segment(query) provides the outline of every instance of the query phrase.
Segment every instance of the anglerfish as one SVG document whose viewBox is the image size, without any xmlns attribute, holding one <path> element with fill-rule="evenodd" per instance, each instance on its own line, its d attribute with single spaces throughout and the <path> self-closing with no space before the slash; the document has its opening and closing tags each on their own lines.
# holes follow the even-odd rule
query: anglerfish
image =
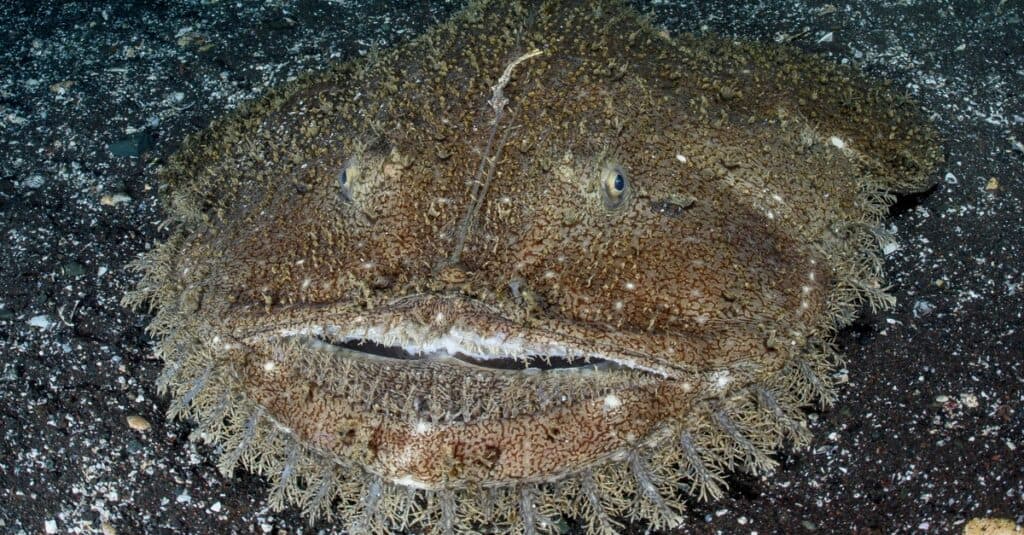
<svg viewBox="0 0 1024 535">
<path fill-rule="evenodd" d="M 641 519 L 655 529 L 682 525 L 686 501 L 721 497 L 731 470 L 761 474 L 773 470 L 775 451 L 809 441 L 805 410 L 834 399 L 835 335 L 865 305 L 888 307 L 878 243 L 880 222 L 896 194 L 926 189 L 941 155 L 936 134 L 913 101 L 851 69 L 783 46 L 741 43 L 716 37 L 669 36 L 622 3 L 476 1 L 450 21 L 399 47 L 305 75 L 228 114 L 186 141 L 161 172 L 172 231 L 168 239 L 136 262 L 142 279 L 125 301 L 157 310 L 149 328 L 165 366 L 158 385 L 173 396 L 169 414 L 195 420 L 198 436 L 218 445 L 220 470 L 229 475 L 239 466 L 267 477 L 273 507 L 298 507 L 310 520 L 328 518 L 355 533 L 428 529 L 441 533 L 476 530 L 537 532 L 572 517 L 589 533 L 615 532 L 623 519 Z"/>
</svg>

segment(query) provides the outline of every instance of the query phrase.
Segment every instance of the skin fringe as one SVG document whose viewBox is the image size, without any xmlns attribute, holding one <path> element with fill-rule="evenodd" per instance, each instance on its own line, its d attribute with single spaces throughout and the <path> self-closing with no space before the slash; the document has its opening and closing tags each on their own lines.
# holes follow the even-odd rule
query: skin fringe
<svg viewBox="0 0 1024 535">
<path fill-rule="evenodd" d="M 562 522 L 559 511 L 582 521 L 587 533 L 612 533 L 622 526 L 617 519 L 646 520 L 654 530 L 681 525 L 687 501 L 721 497 L 728 472 L 739 470 L 758 475 L 771 473 L 777 464 L 771 455 L 786 443 L 799 448 L 809 443 L 804 408 L 830 406 L 836 395 L 831 373 L 842 362 L 831 344 L 835 331 L 851 321 L 858 306 L 865 301 L 874 309 L 890 309 L 895 300 L 880 286 L 882 271 L 877 225 L 894 197 L 880 193 L 868 181 L 858 197 L 869 208 L 863 220 L 846 222 L 849 239 L 837 240 L 827 254 L 846 259 L 836 264 L 837 281 L 828 300 L 828 311 L 803 349 L 768 377 L 746 379 L 719 398 L 702 400 L 685 416 L 636 447 L 551 481 L 526 482 L 511 487 L 415 490 L 387 482 L 360 467 L 306 447 L 244 395 L 227 366 L 213 366 L 226 358 L 211 349 L 210 333 L 202 333 L 169 285 L 180 244 L 179 234 L 138 259 L 130 268 L 144 274 L 136 290 L 125 295 L 124 306 L 158 310 L 147 331 L 160 340 L 155 352 L 166 364 L 158 385 L 174 399 L 168 414 L 198 422 L 192 437 L 220 446 L 219 470 L 229 477 L 238 466 L 265 477 L 272 483 L 268 503 L 276 510 L 292 505 L 301 509 L 313 524 L 319 520 L 346 522 L 353 532 L 386 533 L 395 530 L 431 527 L 438 533 L 473 531 L 486 524 L 519 533 L 534 533 L 552 529 Z"/>
</svg>

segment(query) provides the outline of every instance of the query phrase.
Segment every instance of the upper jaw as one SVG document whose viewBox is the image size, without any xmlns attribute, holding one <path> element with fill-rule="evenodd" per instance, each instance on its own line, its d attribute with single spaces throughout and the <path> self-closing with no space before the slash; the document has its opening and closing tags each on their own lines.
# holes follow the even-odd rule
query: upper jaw
<svg viewBox="0 0 1024 535">
<path fill-rule="evenodd" d="M 364 354 L 369 357 L 382 357 L 400 360 L 427 360 L 454 359 L 480 368 L 536 371 L 550 369 L 592 369 L 611 370 L 624 368 L 642 371 L 664 377 L 668 375 L 664 370 L 649 366 L 646 362 L 618 354 L 609 354 L 578 346 L 570 342 L 534 341 L 526 334 L 508 335 L 502 332 L 483 334 L 455 327 L 443 332 L 438 332 L 414 323 L 385 327 L 377 324 L 355 327 L 330 324 L 305 326 L 282 330 L 271 336 L 277 339 L 299 339 L 321 348 Z"/>
<path fill-rule="evenodd" d="M 235 332 L 237 340 L 255 342 L 301 338 L 317 339 L 325 343 L 359 350 L 359 343 L 402 351 L 410 358 L 457 357 L 464 361 L 475 361 L 487 367 L 497 366 L 498 361 L 513 362 L 508 368 L 529 368 L 549 359 L 557 359 L 571 367 L 602 363 L 668 377 L 678 375 L 670 361 L 643 346 L 654 338 L 615 332 L 581 323 L 561 320 L 521 320 L 478 302 L 466 299 L 455 300 L 446 296 L 443 300 L 427 297 L 416 301 L 405 299 L 395 304 L 362 311 L 342 306 L 314 310 L 298 307 L 261 319 L 259 325 Z"/>
</svg>

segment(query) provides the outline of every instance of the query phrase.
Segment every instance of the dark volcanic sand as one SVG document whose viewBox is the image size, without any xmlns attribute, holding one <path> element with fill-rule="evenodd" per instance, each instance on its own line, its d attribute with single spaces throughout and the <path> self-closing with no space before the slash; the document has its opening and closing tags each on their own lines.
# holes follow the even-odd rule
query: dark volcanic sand
<svg viewBox="0 0 1024 535">
<path fill-rule="evenodd" d="M 217 472 L 211 447 L 189 443 L 190 424 L 166 419 L 167 399 L 156 394 L 154 383 L 160 369 L 143 329 L 149 317 L 121 309 L 119 299 L 136 278 L 124 265 L 163 236 L 154 171 L 188 134 L 215 116 L 302 71 L 409 39 L 459 7 L 412 2 L 278 0 L 257 8 L 251 1 L 47 2 L 5 0 L 0 5 L 0 223 L 3 227 L 0 292 L 0 533 L 83 532 L 315 532 L 294 511 L 269 512 L 263 479 L 243 472 L 227 479 Z M 671 33 L 712 31 L 757 40 L 791 39 L 795 45 L 843 62 L 855 62 L 918 97 L 944 135 L 947 158 L 933 191 L 900 201 L 887 225 L 899 244 L 888 246 L 887 265 L 898 304 L 893 311 L 865 315 L 838 340 L 848 357 L 838 405 L 815 416 L 815 442 L 806 450 L 781 455 L 781 469 L 769 478 L 732 477 L 728 497 L 714 504 L 693 504 L 686 530 L 701 533 L 827 533 L 960 532 L 969 518 L 995 516 L 1024 521 L 1024 170 L 1024 27 L 1020 2 L 931 2 L 805 4 L 776 0 L 740 8 L 723 1 L 709 4 L 636 2 Z M 147 432 L 129 428 L 126 417 L 139 414 L 153 425 Z"/>
</svg>

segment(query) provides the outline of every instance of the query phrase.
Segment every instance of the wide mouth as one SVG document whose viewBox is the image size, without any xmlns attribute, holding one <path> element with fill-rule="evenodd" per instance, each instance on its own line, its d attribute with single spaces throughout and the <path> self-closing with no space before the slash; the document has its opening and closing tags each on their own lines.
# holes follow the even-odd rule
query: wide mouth
<svg viewBox="0 0 1024 535">
<path fill-rule="evenodd" d="M 376 310 L 366 315 L 338 317 L 341 321 L 318 324 L 282 324 L 253 331 L 241 339 L 257 345 L 268 342 L 296 344 L 341 361 L 361 360 L 384 366 L 408 366 L 413 368 L 458 365 L 483 373 L 553 374 L 577 372 L 599 372 L 606 375 L 621 372 L 639 372 L 663 379 L 675 376 L 678 371 L 662 356 L 636 350 L 637 342 L 630 336 L 612 336 L 605 330 L 594 329 L 592 333 L 578 325 L 522 325 L 487 311 L 474 311 L 454 316 L 448 307 L 446 322 L 409 321 L 410 310 L 424 305 L 416 301 L 399 310 Z M 433 318 L 442 316 L 435 312 Z"/>
<path fill-rule="evenodd" d="M 525 324 L 480 301 L 459 296 L 424 294 L 404 298 L 363 311 L 353 311 L 343 307 L 322 307 L 307 311 L 301 305 L 268 317 L 252 317 L 253 326 L 236 333 L 241 343 L 253 346 L 297 343 L 318 352 L 328 351 L 335 356 L 370 359 L 382 365 L 407 365 L 415 367 L 431 364 L 461 364 L 481 371 L 522 373 L 586 371 L 615 372 L 638 372 L 662 379 L 689 375 L 693 368 L 685 364 L 692 350 L 672 341 L 680 334 L 612 329 L 609 325 L 552 318 Z M 310 316 L 320 316 L 322 323 L 309 323 Z"/>
<path fill-rule="evenodd" d="M 370 338 L 338 338 L 321 333 L 312 335 L 293 335 L 291 339 L 314 349 L 352 358 L 384 359 L 393 363 L 453 360 L 461 364 L 485 370 L 519 372 L 525 373 L 558 372 L 614 371 L 629 368 L 621 363 L 591 355 L 572 355 L 563 350 L 556 350 L 546 354 L 533 353 L 501 355 L 500 347 L 492 347 L 493 352 L 485 354 L 456 350 L 452 347 L 440 347 L 436 344 L 427 344 L 421 348 L 384 343 Z"/>
</svg>

